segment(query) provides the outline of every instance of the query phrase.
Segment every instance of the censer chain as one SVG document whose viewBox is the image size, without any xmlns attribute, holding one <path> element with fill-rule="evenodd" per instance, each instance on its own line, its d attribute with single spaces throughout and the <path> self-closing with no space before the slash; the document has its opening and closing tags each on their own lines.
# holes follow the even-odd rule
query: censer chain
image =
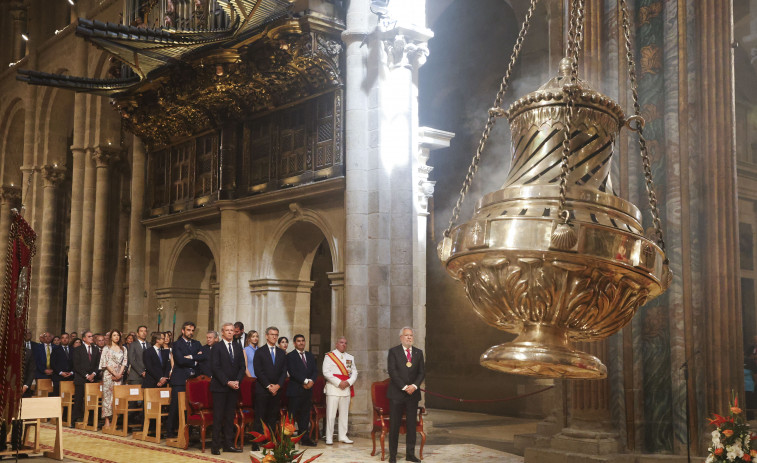
<svg viewBox="0 0 757 463">
<path fill-rule="evenodd" d="M 629 126 L 630 128 L 638 133 L 640 150 L 645 180 L 647 194 L 658 244 L 663 252 L 665 252 L 665 246 L 661 221 L 660 217 L 652 174 L 651 165 L 646 140 L 643 133 L 644 124 L 639 101 L 638 90 L 638 86 L 636 78 L 636 68 L 630 31 L 630 23 L 627 0 L 618 0 L 622 14 L 622 25 L 625 43 L 628 71 L 631 87 L 634 111 L 634 118 L 637 123 L 635 127 Z"/>
<path fill-rule="evenodd" d="M 538 0 L 531 0 L 530 5 L 515 43 L 506 72 L 502 80 L 494 102 L 493 106 L 489 111 L 488 117 L 480 140 L 474 156 L 469 167 L 447 228 L 444 233 L 444 237 L 449 237 L 452 229 L 457 222 L 462 204 L 478 169 L 481 157 L 491 132 L 496 122 L 496 118 L 502 115 L 501 106 L 505 95 L 509 87 L 511 76 L 521 50 L 524 39 L 527 34 Z"/>
<path fill-rule="evenodd" d="M 573 0 L 571 4 L 569 32 L 566 54 L 571 59 L 571 70 L 569 82 L 563 87 L 564 97 L 566 101 L 566 108 L 564 126 L 564 137 L 562 147 L 559 199 L 559 216 L 564 224 L 568 224 L 570 220 L 570 212 L 566 209 L 567 197 L 567 178 L 569 171 L 569 164 L 571 129 L 575 113 L 575 103 L 578 90 L 578 64 L 580 51 L 583 40 L 584 8 L 585 4 L 584 0 Z"/>
</svg>

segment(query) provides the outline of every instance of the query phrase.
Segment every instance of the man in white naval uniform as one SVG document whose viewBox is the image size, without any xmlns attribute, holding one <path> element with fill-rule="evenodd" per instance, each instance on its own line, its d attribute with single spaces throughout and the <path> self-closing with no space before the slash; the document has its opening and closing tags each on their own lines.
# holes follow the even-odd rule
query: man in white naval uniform
<svg viewBox="0 0 757 463">
<path fill-rule="evenodd" d="M 351 390 L 359 374 L 352 355 L 346 353 L 347 341 L 345 337 L 339 337 L 334 350 L 326 354 L 323 364 L 322 372 L 326 382 L 324 391 L 326 396 L 326 445 L 333 445 L 334 422 L 338 410 L 339 414 L 338 441 L 344 443 L 350 444 L 354 442 L 347 437 L 349 408 L 351 396 L 355 393 Z"/>
</svg>

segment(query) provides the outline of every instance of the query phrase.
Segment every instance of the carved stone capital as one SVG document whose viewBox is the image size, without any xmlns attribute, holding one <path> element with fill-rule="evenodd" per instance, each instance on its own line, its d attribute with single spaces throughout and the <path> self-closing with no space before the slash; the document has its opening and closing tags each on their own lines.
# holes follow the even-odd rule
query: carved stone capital
<svg viewBox="0 0 757 463">
<path fill-rule="evenodd" d="M 0 201 L 3 203 L 9 203 L 13 205 L 20 203 L 21 199 L 22 192 L 20 187 L 14 186 L 2 186 L 0 189 Z"/>
<path fill-rule="evenodd" d="M 93 151 L 92 158 L 95 162 L 97 168 L 106 168 L 112 164 L 120 160 L 121 150 L 116 148 L 99 146 Z"/>
<path fill-rule="evenodd" d="M 428 31 L 421 31 L 402 27 L 398 27 L 382 33 L 382 41 L 384 49 L 386 53 L 387 66 L 391 68 L 398 67 L 410 67 L 416 70 L 425 63 L 429 52 L 427 41 L 433 35 Z"/>
<path fill-rule="evenodd" d="M 42 166 L 41 170 L 41 174 L 44 182 L 44 187 L 49 187 L 56 188 L 65 180 L 66 174 L 65 168 L 61 167 L 56 164 L 54 165 L 46 165 Z"/>
</svg>

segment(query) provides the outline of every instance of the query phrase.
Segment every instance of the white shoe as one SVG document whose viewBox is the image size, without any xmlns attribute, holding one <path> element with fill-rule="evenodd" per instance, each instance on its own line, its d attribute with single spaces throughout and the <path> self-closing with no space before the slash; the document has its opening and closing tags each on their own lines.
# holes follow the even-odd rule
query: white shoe
<svg viewBox="0 0 757 463">
<path fill-rule="evenodd" d="M 354 441 L 349 439 L 349 438 L 344 437 L 346 438 L 343 438 L 339 439 L 339 442 L 347 444 L 353 444 Z"/>
<path fill-rule="evenodd" d="M 333 445 L 333 441 L 328 439 L 326 441 L 326 445 Z"/>
</svg>

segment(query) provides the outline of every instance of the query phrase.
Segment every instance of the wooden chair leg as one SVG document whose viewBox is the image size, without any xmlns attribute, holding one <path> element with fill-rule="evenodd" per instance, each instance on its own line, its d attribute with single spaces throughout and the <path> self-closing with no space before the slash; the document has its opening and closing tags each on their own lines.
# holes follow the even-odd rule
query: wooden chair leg
<svg viewBox="0 0 757 463">
<path fill-rule="evenodd" d="M 205 452 L 206 442 L 206 425 L 202 423 L 201 428 L 201 450 L 203 454 Z"/>
<path fill-rule="evenodd" d="M 425 444 L 426 438 L 426 433 L 423 431 L 419 431 L 419 432 L 421 436 L 420 454 L 420 458 L 422 461 L 423 457 L 423 449 Z"/>
<path fill-rule="evenodd" d="M 381 461 L 384 461 L 385 457 L 385 440 L 386 430 L 382 428 L 382 432 L 380 436 L 381 452 Z"/>
<path fill-rule="evenodd" d="M 372 448 L 371 456 L 375 456 L 376 452 L 376 444 L 375 431 L 373 431 L 372 430 L 371 435 L 373 446 L 373 450 Z"/>
</svg>

